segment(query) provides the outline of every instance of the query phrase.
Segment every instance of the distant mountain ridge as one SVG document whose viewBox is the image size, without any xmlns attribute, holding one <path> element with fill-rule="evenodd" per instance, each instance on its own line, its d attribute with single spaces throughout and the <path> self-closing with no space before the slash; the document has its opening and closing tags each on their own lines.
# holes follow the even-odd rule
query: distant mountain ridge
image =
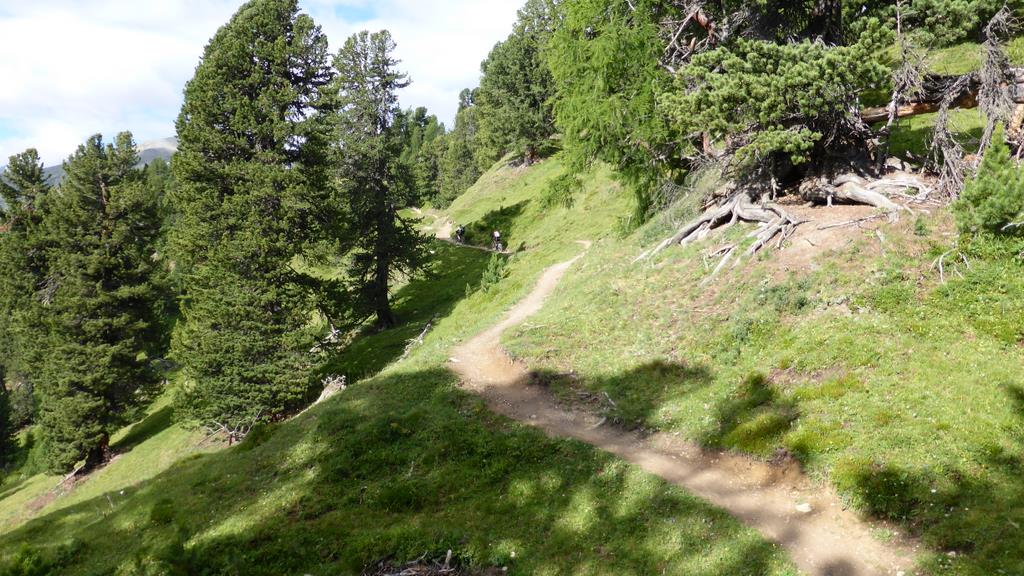
<svg viewBox="0 0 1024 576">
<path fill-rule="evenodd" d="M 137 146 L 138 152 L 140 159 L 139 166 L 144 166 L 159 158 L 169 162 L 173 155 L 177 150 L 178 142 L 176 136 L 147 141 L 142 143 Z M 64 176 L 63 163 L 44 168 L 44 174 L 49 177 L 51 185 L 55 185 L 60 183 Z"/>
</svg>

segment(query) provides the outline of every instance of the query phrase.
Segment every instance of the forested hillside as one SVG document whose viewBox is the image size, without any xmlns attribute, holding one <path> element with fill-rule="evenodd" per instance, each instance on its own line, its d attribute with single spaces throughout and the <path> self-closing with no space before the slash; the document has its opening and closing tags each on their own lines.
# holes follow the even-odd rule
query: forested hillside
<svg viewBox="0 0 1024 576">
<path fill-rule="evenodd" d="M 527 0 L 508 36 L 482 57 L 479 85 L 462 90 L 452 127 L 423 107 L 402 109 L 399 100 L 409 83 L 390 31 L 359 32 L 330 49 L 327 36 L 296 0 L 250 0 L 210 40 L 184 92 L 172 160 L 148 160 L 128 132 L 84 141 L 54 180 L 33 148 L 10 158 L 0 182 L 0 574 L 920 574 L 1024 574 L 1024 36 L 1024 3 L 1000 0 L 837 1 Z"/>
</svg>

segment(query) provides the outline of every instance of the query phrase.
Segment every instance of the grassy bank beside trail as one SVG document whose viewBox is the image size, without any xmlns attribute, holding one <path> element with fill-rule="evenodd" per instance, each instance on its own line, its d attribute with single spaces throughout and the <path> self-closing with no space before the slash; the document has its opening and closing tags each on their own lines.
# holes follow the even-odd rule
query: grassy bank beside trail
<svg viewBox="0 0 1024 576">
<path fill-rule="evenodd" d="M 459 390 L 457 380 L 444 366 L 452 346 L 490 325 L 526 293 L 546 266 L 581 250 L 574 239 L 613 237 L 614 217 L 629 203 L 617 186 L 598 173 L 570 209 L 542 210 L 530 200 L 507 228 L 512 247 L 524 246 L 512 255 L 498 255 L 436 242 L 431 273 L 397 290 L 395 311 L 404 324 L 398 330 L 363 334 L 330 361 L 330 371 L 367 377 L 293 421 L 256 429 L 241 445 L 206 454 L 189 454 L 196 439 L 168 420 L 137 436 L 123 459 L 172 442 L 162 434 L 180 434 L 177 463 L 148 475 L 112 466 L 100 473 L 117 479 L 115 484 L 93 484 L 93 477 L 22 524 L 11 524 L 0 538 L 0 574 L 357 574 L 383 559 L 397 564 L 418 558 L 443 558 L 450 548 L 458 564 L 474 574 L 507 567 L 510 574 L 641 574 L 795 576 L 785 554 L 724 513 L 646 473 L 577 442 L 549 439 L 542 433 L 491 414 L 480 400 Z M 541 193 L 548 179 L 562 170 L 555 160 L 512 176 L 497 168 L 453 208 L 467 224 Z M 401 360 L 407 345 L 433 319 L 431 331 Z M 16 504 L 5 497 L 0 509 L 15 510 Z"/>
<path fill-rule="evenodd" d="M 544 373 L 548 383 L 570 401 L 584 391 L 608 396 L 607 415 L 625 426 L 668 430 L 710 446 L 733 449 L 768 458 L 785 449 L 819 478 L 836 486 L 852 505 L 874 517 L 896 520 L 920 536 L 933 552 L 926 562 L 933 574 L 1024 574 L 1024 277 L 1024 266 L 1013 257 L 986 255 L 982 245 L 945 255 L 945 284 L 932 264 L 954 246 L 953 225 L 945 209 L 881 226 L 883 245 L 872 229 L 847 229 L 838 249 L 821 249 L 810 265 L 792 265 L 789 253 L 813 249 L 798 237 L 782 251 L 765 253 L 702 284 L 718 260 L 706 261 L 703 254 L 723 240 L 668 250 L 652 262 L 632 264 L 634 258 L 668 233 L 669 225 L 657 221 L 625 241 L 598 244 L 532 322 L 505 336 L 510 351 Z"/>
</svg>

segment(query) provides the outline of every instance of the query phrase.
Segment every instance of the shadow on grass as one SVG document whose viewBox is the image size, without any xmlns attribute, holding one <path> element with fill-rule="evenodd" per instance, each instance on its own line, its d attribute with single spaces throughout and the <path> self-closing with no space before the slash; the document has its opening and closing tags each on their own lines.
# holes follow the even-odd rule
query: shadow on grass
<svg viewBox="0 0 1024 576">
<path fill-rule="evenodd" d="M 953 573 L 974 576 L 997 574 L 1024 574 L 1024 388 L 1014 384 L 1004 388 L 1019 420 L 1005 430 L 1000 441 L 983 447 L 979 464 L 968 468 L 949 466 L 938 468 L 926 466 L 914 469 L 875 460 L 847 460 L 838 465 L 833 473 L 833 482 L 873 516 L 899 522 L 920 536 L 928 546 L 942 553 L 929 560 L 933 572 Z"/>
<path fill-rule="evenodd" d="M 0 501 L 16 494 L 33 475 L 27 468 L 33 450 L 36 446 L 36 433 L 30 429 L 24 433 L 22 438 L 17 439 L 14 450 L 4 472 L 6 474 L 18 475 L 18 479 L 13 481 L 5 477 L 0 476 Z"/>
<path fill-rule="evenodd" d="M 509 574 L 581 574 L 792 575 L 781 552 L 719 510 L 608 455 L 575 441 L 548 438 L 541 432 L 491 414 L 480 400 L 458 390 L 454 376 L 440 368 L 379 377 L 346 391 L 294 421 L 277 426 L 263 443 L 245 450 L 245 445 L 182 462 L 142 485 L 51 513 L 0 537 L 0 550 L 9 559 L 23 543 L 61 574 L 357 574 L 387 558 L 397 564 L 423 556 L 442 559 L 450 548 L 456 564 L 473 571 L 506 566 Z"/>
<path fill-rule="evenodd" d="M 703 434 L 700 440 L 705 445 L 741 450 L 750 453 L 764 455 L 777 445 L 798 418 L 798 410 L 793 402 L 782 398 L 766 377 L 760 374 L 751 374 L 731 396 L 718 403 L 715 410 L 717 426 Z"/>
<path fill-rule="evenodd" d="M 513 227 L 530 201 L 526 199 L 516 204 L 491 211 L 472 223 L 466 224 L 466 243 L 473 245 L 490 248 L 493 240 L 492 233 L 496 230 L 502 233 L 502 240 L 507 250 L 512 250 L 513 239 L 511 233 Z"/>
<path fill-rule="evenodd" d="M 589 377 L 582 387 L 578 375 L 541 371 L 532 372 L 532 383 L 547 387 L 565 401 L 589 404 L 590 409 L 605 412 L 616 423 L 627 428 L 644 428 L 659 420 L 658 412 L 672 401 L 697 392 L 712 384 L 714 374 L 704 365 L 693 366 L 658 360 L 646 363 L 613 377 L 594 380 Z M 712 425 L 696 440 L 708 447 L 734 449 L 765 456 L 770 455 L 800 416 L 795 402 L 784 398 L 764 375 L 752 374 L 729 396 L 723 399 L 714 407 Z"/>
<path fill-rule="evenodd" d="M 173 422 L 173 409 L 170 405 L 147 415 L 145 419 L 132 425 L 126 435 L 110 446 L 115 453 L 127 452 L 170 427 Z"/>
<path fill-rule="evenodd" d="M 345 375 L 351 383 L 373 376 L 389 364 L 402 356 L 409 341 L 417 337 L 431 321 L 447 316 L 467 293 L 467 286 L 477 286 L 487 266 L 489 254 L 475 250 L 460 248 L 446 242 L 437 241 L 432 244 L 433 259 L 425 275 L 415 278 L 395 293 L 392 298 L 393 310 L 400 323 L 397 327 L 384 331 L 376 331 L 368 328 L 365 333 L 328 361 L 323 372 L 327 374 Z"/>
</svg>

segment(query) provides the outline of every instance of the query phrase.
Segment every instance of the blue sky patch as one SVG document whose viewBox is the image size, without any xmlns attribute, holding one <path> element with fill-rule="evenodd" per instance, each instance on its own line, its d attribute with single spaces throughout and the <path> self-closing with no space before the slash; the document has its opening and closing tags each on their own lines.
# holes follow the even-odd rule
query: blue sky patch
<svg viewBox="0 0 1024 576">
<path fill-rule="evenodd" d="M 372 2 L 368 2 L 355 5 L 350 5 L 342 4 L 334 7 L 335 16 L 351 23 L 365 22 L 376 18 L 377 12 Z"/>
<path fill-rule="evenodd" d="M 0 140 L 3 140 L 15 137 L 20 134 L 9 121 L 3 118 L 0 118 Z"/>
</svg>

